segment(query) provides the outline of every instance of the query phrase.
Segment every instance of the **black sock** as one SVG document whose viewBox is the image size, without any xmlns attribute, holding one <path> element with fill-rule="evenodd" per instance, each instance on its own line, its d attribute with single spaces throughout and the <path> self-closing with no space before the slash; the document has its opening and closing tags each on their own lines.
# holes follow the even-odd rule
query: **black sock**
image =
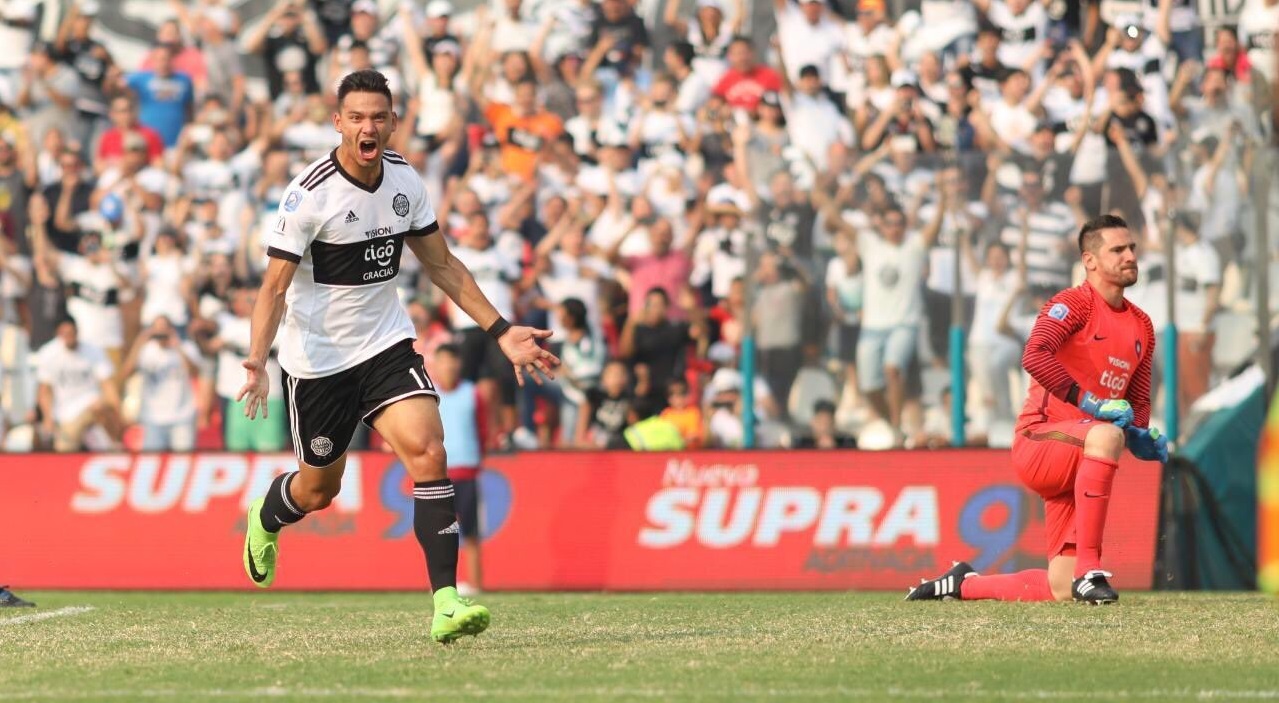
<svg viewBox="0 0 1279 703">
<path fill-rule="evenodd" d="M 301 520 L 307 514 L 295 506 L 292 497 L 288 494 L 290 483 L 297 472 L 290 472 L 276 477 L 268 489 L 260 512 L 260 516 L 263 527 L 269 532 L 278 532 L 281 527 L 295 523 Z"/>
<path fill-rule="evenodd" d="M 414 483 L 414 532 L 426 556 L 428 574 L 433 592 L 446 587 L 455 587 L 459 547 L 459 530 L 454 505 L 454 489 L 451 480 L 446 479 Z"/>
</svg>

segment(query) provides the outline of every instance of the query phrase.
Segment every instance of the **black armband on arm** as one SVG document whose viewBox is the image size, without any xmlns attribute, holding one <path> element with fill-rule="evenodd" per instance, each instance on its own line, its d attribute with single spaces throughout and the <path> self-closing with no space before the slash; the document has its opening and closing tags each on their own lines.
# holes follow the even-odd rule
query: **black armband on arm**
<svg viewBox="0 0 1279 703">
<path fill-rule="evenodd" d="M 495 340 L 498 339 L 506 333 L 513 326 L 508 322 L 503 317 L 499 316 L 489 327 L 487 331 Z"/>
</svg>

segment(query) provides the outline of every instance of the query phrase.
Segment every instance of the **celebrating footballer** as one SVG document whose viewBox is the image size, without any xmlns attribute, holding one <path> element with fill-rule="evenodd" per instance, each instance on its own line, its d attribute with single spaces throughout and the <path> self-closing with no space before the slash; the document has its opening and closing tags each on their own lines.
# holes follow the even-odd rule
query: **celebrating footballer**
<svg viewBox="0 0 1279 703">
<path fill-rule="evenodd" d="M 239 394 L 248 417 L 265 414 L 269 383 L 264 364 L 282 321 L 283 332 L 279 347 L 289 428 L 299 463 L 298 470 L 276 477 L 264 497 L 250 504 L 243 559 L 246 573 L 258 587 L 268 588 L 277 576 L 280 529 L 326 507 L 339 492 L 348 446 L 358 421 L 376 429 L 400 459 L 414 483 L 414 532 L 425 554 L 434 603 L 431 637 L 442 644 L 484 631 L 491 621 L 488 609 L 457 595 L 456 572 L 459 542 L 452 484 L 447 477 L 438 395 L 413 344 L 415 330 L 397 294 L 395 281 L 404 247 L 413 251 L 436 286 L 491 335 L 514 367 L 517 380 L 551 378 L 559 359 L 538 345 L 551 332 L 507 323 L 485 296 L 464 264 L 450 253 L 421 177 L 401 156 L 385 148 L 398 123 L 386 77 L 375 70 L 349 73 L 340 83 L 334 125 L 342 137 L 338 148 L 309 166 L 286 189 L 273 231 L 266 235 L 269 262 L 252 315 L 252 337 L 246 381 Z"/>
</svg>

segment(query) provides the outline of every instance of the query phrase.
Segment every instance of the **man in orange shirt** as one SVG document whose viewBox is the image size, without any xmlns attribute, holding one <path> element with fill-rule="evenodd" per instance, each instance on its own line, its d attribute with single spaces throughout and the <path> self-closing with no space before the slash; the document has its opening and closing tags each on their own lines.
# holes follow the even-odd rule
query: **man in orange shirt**
<svg viewBox="0 0 1279 703">
<path fill-rule="evenodd" d="M 529 180 L 535 176 L 539 157 L 543 147 L 561 135 L 564 130 L 560 118 L 544 109 L 538 103 L 537 84 L 531 77 L 519 82 L 514 89 L 514 105 L 487 103 L 484 107 L 484 113 L 500 145 L 503 170 Z"/>
</svg>

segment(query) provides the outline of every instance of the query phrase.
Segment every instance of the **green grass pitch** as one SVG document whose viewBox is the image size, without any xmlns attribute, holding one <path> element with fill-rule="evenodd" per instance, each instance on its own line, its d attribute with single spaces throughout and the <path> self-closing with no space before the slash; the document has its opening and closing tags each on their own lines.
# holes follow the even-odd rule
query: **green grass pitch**
<svg viewBox="0 0 1279 703">
<path fill-rule="evenodd" d="M 496 594 L 481 599 L 494 611 L 491 631 L 446 648 L 429 641 L 429 598 L 423 594 L 229 594 L 22 592 L 41 607 L 0 612 L 0 701 L 600 701 L 1083 700 L 1279 700 L 1279 602 L 1254 594 L 1124 594 L 1117 606 L 1094 608 L 1072 604 L 902 603 L 896 594 L 832 593 L 770 594 Z"/>
</svg>

